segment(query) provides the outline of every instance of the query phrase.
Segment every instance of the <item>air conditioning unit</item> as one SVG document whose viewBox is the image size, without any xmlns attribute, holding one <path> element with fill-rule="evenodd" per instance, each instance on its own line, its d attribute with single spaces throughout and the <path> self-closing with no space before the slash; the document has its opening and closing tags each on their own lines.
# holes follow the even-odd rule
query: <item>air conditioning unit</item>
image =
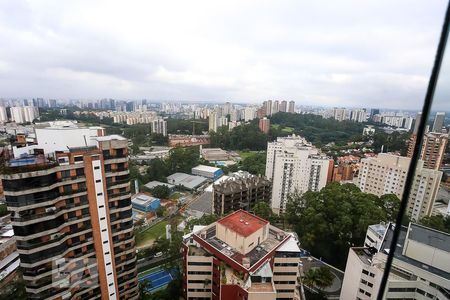
<svg viewBox="0 0 450 300">
<path fill-rule="evenodd" d="M 46 213 L 56 212 L 57 208 L 55 207 L 49 207 L 45 209 Z"/>
</svg>

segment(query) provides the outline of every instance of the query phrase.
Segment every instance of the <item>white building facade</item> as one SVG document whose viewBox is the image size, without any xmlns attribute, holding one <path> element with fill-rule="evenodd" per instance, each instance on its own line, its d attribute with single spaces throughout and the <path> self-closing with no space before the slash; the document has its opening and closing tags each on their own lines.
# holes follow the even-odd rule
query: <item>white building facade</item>
<svg viewBox="0 0 450 300">
<path fill-rule="evenodd" d="M 280 213 L 285 210 L 288 197 L 288 194 L 296 192 L 303 193 L 307 191 L 318 191 L 326 185 L 330 177 L 330 173 L 333 167 L 333 161 L 329 158 L 321 154 L 318 149 L 314 147 L 302 137 L 293 135 L 288 137 L 278 138 L 277 141 L 268 143 L 266 164 L 266 177 L 273 182 L 272 199 L 272 208 L 274 212 Z"/>
</svg>

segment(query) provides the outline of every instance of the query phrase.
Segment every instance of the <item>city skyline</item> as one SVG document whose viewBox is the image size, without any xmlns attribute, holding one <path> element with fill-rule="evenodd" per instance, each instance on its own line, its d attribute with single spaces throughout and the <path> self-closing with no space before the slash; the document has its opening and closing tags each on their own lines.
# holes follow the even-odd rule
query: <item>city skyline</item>
<svg viewBox="0 0 450 300">
<path fill-rule="evenodd" d="M 83 4 L 64 4 L 49 1 L 39 3 L 11 2 L 0 5 L 0 36 L 6 43 L 0 54 L 1 97 L 32 97 L 37 95 L 47 98 L 126 98 L 181 99 L 185 101 L 223 101 L 258 103 L 268 99 L 287 99 L 305 105 L 364 107 L 376 103 L 380 107 L 420 109 L 434 56 L 445 2 L 440 1 L 431 6 L 418 2 L 389 3 L 389 11 L 383 3 L 361 5 L 353 1 L 346 1 L 338 5 L 330 3 L 288 3 L 282 7 L 273 2 L 240 4 L 230 3 L 220 5 L 175 3 L 153 5 L 140 3 L 125 8 L 118 3 L 103 2 L 89 3 L 89 12 L 83 9 Z M 449 93 L 438 88 L 437 94 L 445 98 Z"/>
</svg>

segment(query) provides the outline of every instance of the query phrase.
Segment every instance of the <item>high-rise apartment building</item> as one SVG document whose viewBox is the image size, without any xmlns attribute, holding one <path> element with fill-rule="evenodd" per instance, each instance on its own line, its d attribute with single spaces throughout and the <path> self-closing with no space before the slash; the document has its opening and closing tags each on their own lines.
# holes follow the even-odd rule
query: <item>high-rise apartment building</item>
<svg viewBox="0 0 450 300">
<path fill-rule="evenodd" d="M 66 122 L 53 124 L 36 132 L 37 144 L 17 149 L 15 153 L 29 154 L 8 161 L 3 167 L 2 178 L 6 202 L 9 210 L 13 212 L 12 223 L 17 242 L 21 268 L 26 285 L 26 290 L 30 299 L 138 299 L 136 252 L 134 239 L 129 176 L 127 140 L 119 136 L 103 136 L 104 132 L 102 128 L 80 128 Z"/>
<path fill-rule="evenodd" d="M 10 110 L 11 116 L 11 120 L 17 123 L 21 123 L 32 122 L 38 117 L 39 117 L 39 112 L 37 107 L 31 106 L 27 106 L 19 107 L 21 106 L 17 107 L 11 107 Z"/>
<path fill-rule="evenodd" d="M 259 127 L 260 131 L 266 134 L 268 134 L 270 129 L 270 119 L 268 119 L 265 117 L 264 117 L 259 120 Z"/>
<path fill-rule="evenodd" d="M 4 123 L 8 122 L 8 118 L 6 108 L 5 106 L 0 106 L 0 123 Z"/>
<path fill-rule="evenodd" d="M 25 123 L 25 118 L 24 114 L 23 107 L 11 107 L 10 109 L 11 117 L 11 121 L 13 121 L 18 124 Z"/>
<path fill-rule="evenodd" d="M 318 149 L 314 147 L 303 138 L 299 136 L 292 135 L 288 137 L 279 137 L 276 141 L 268 143 L 266 163 L 266 177 L 273 181 L 272 196 L 272 209 L 277 213 L 283 212 L 286 206 L 288 195 L 294 192 L 318 191 L 324 187 L 332 178 L 333 164 L 333 160 L 326 156 L 322 155 Z"/>
<path fill-rule="evenodd" d="M 433 132 L 442 132 L 443 126 L 444 128 L 445 112 L 437 112 L 435 116 L 435 117 L 432 129 Z"/>
<path fill-rule="evenodd" d="M 344 108 L 334 108 L 333 111 L 333 118 L 336 120 L 340 121 L 349 120 L 350 118 L 350 111 Z"/>
<path fill-rule="evenodd" d="M 421 152 L 420 159 L 423 160 L 425 169 L 426 168 L 438 170 L 441 167 L 449 137 L 449 133 L 428 132 L 424 136 Z"/>
<path fill-rule="evenodd" d="M 264 177 L 253 175 L 242 171 L 233 174 L 228 178 L 213 186 L 213 212 L 218 215 L 225 215 L 234 211 L 241 209 L 248 211 L 252 209 L 257 202 L 261 202 L 270 203 L 272 188 L 272 182 Z"/>
<path fill-rule="evenodd" d="M 152 133 L 161 134 L 164 136 L 167 136 L 167 121 L 163 119 L 159 118 L 157 119 L 152 121 L 151 126 Z"/>
<path fill-rule="evenodd" d="M 267 116 L 271 116 L 272 114 L 272 109 L 273 107 L 272 100 L 267 100 L 269 101 L 264 101 L 265 111 Z"/>
<path fill-rule="evenodd" d="M 217 112 L 211 112 L 208 119 L 209 129 L 209 131 L 215 132 L 217 131 L 219 119 L 218 114 Z"/>
<path fill-rule="evenodd" d="M 382 299 L 450 299 L 450 251 L 448 246 L 450 242 L 450 235 L 419 225 L 410 223 L 409 227 L 402 227 L 393 260 L 384 295 L 382 295 Z M 388 254 L 393 251 L 391 244 L 394 226 L 390 224 L 382 237 L 381 242 L 378 247 L 352 247 L 349 251 L 341 293 L 340 299 L 378 299 L 378 293 Z"/>
<path fill-rule="evenodd" d="M 410 158 L 384 153 L 379 153 L 378 157 L 374 157 L 362 159 L 357 180 L 357 184 L 362 191 L 380 196 L 386 194 L 394 194 L 401 199 L 403 195 L 406 177 L 411 159 Z M 436 170 L 424 168 L 424 162 L 419 160 L 415 173 L 415 177 L 410 196 L 409 196 L 407 213 L 413 221 L 417 221 L 422 217 L 431 215 L 433 207 L 439 187 L 439 184 L 442 176 L 442 172 Z"/>
<path fill-rule="evenodd" d="M 248 122 L 256 118 L 256 108 L 251 106 L 246 106 L 244 110 L 244 118 L 245 122 Z"/>
<path fill-rule="evenodd" d="M 265 220 L 242 210 L 239 210 L 207 226 L 195 226 L 193 232 L 183 237 L 183 289 L 186 299 L 198 299 L 257 300 L 261 299 L 268 300 L 284 299 L 299 300 L 300 296 L 298 291 L 297 282 L 299 275 L 300 251 L 297 240 L 290 234 L 271 225 Z"/>
<path fill-rule="evenodd" d="M 289 101 L 289 105 L 288 110 L 289 113 L 295 113 L 295 101 Z"/>
<path fill-rule="evenodd" d="M 279 111 L 282 112 L 287 112 L 287 102 L 288 101 L 285 100 L 281 101 L 279 108 Z"/>
<path fill-rule="evenodd" d="M 275 114 L 279 112 L 280 110 L 280 104 L 278 100 L 275 100 L 273 103 L 272 110 L 272 114 Z"/>
</svg>

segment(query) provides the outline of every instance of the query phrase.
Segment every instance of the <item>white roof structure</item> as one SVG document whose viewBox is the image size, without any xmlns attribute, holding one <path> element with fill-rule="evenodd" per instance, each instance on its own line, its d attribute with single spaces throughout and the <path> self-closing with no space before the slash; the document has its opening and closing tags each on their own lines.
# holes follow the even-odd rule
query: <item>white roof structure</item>
<svg viewBox="0 0 450 300">
<path fill-rule="evenodd" d="M 220 168 L 209 166 L 203 165 L 199 165 L 191 169 L 194 170 L 209 172 L 213 173 L 216 172 L 218 170 L 220 170 Z"/>
<path fill-rule="evenodd" d="M 284 252 L 296 252 L 300 253 L 301 252 L 299 246 L 298 247 L 298 242 L 295 238 L 294 236 L 291 236 L 286 242 L 277 249 L 277 251 Z"/>
<path fill-rule="evenodd" d="M 196 188 L 203 184 L 203 183 L 207 181 L 208 180 L 204 177 L 186 174 L 187 173 L 175 173 L 167 177 L 168 182 L 174 185 L 180 185 L 186 188 L 191 190 Z"/>
</svg>

